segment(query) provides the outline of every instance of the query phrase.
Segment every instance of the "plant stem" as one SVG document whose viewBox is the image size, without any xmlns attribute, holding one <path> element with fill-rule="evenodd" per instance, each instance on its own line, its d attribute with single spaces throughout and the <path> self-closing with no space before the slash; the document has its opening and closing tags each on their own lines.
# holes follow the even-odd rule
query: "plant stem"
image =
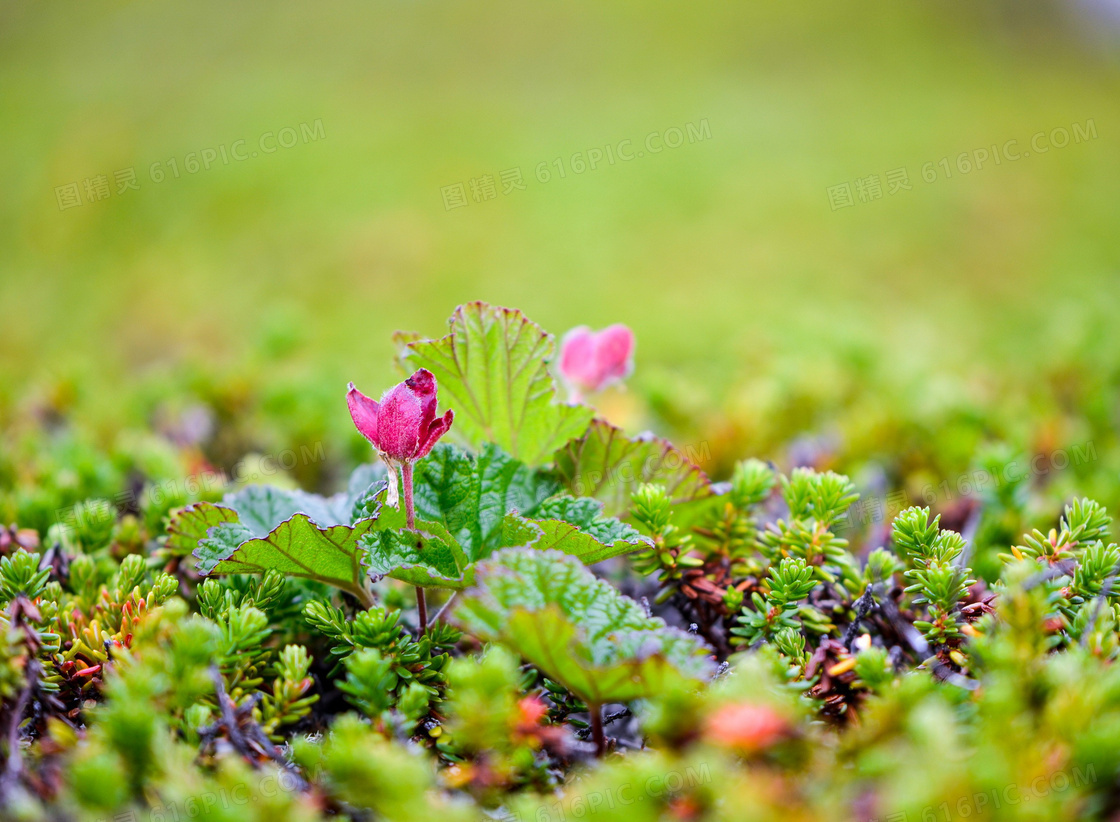
<svg viewBox="0 0 1120 822">
<path fill-rule="evenodd" d="M 406 512 L 406 526 L 410 531 L 415 529 L 415 515 L 413 493 L 413 464 L 409 462 L 404 462 L 401 467 L 404 503 Z M 422 636 L 426 632 L 427 626 L 427 610 L 425 597 L 423 589 L 417 585 L 416 594 L 418 613 L 419 631 Z"/>
<path fill-rule="evenodd" d="M 596 757 L 601 758 L 605 751 L 606 746 L 603 728 L 601 706 L 597 704 L 588 705 L 592 736 L 595 746 Z"/>
<path fill-rule="evenodd" d="M 426 634 L 427 624 L 427 609 L 424 591 L 422 587 L 416 586 L 416 593 L 417 605 L 418 609 L 419 629 L 421 635 Z"/>
<path fill-rule="evenodd" d="M 373 607 L 377 603 L 370 591 L 363 586 L 358 586 L 352 590 L 348 588 L 346 589 L 354 595 L 359 601 L 362 606 L 367 610 Z"/>
<path fill-rule="evenodd" d="M 406 527 L 411 530 L 415 528 L 415 516 L 413 494 L 413 464 L 409 462 L 405 462 L 401 468 L 404 501 L 406 512 Z"/>
</svg>

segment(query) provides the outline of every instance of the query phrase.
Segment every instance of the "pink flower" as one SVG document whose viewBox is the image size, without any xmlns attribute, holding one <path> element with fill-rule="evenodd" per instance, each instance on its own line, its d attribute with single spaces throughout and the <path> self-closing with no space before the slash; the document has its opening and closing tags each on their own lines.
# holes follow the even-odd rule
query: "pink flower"
<svg viewBox="0 0 1120 822">
<path fill-rule="evenodd" d="M 610 385 L 625 378 L 632 372 L 635 343 L 633 332 L 625 325 L 615 324 L 596 333 L 584 325 L 573 329 L 564 336 L 561 347 L 560 366 L 561 376 L 571 389 L 573 399 L 578 400 L 582 393 L 598 392 Z"/>
<path fill-rule="evenodd" d="M 435 417 L 437 402 L 437 388 L 434 376 L 425 369 L 420 369 L 406 380 L 386 392 L 378 403 L 358 391 L 351 382 L 348 386 L 347 402 L 354 423 L 361 434 L 369 440 L 385 459 L 402 465 L 412 463 L 427 455 L 441 436 L 449 430 L 453 420 L 453 411 L 449 410 L 441 417 Z"/>
<path fill-rule="evenodd" d="M 358 391 L 352 382 L 348 384 L 347 403 L 354 423 L 359 431 L 378 451 L 388 468 L 387 505 L 398 506 L 397 469 L 399 465 L 406 515 L 406 528 L 415 529 L 415 509 L 413 495 L 413 467 L 415 462 L 428 454 L 442 435 L 450 429 L 453 419 L 453 411 L 449 410 L 441 417 L 436 418 L 437 386 L 433 373 L 422 368 L 407 379 L 386 392 L 378 403 Z M 419 631 L 422 635 L 427 629 L 427 611 L 423 588 L 416 587 Z"/>
</svg>

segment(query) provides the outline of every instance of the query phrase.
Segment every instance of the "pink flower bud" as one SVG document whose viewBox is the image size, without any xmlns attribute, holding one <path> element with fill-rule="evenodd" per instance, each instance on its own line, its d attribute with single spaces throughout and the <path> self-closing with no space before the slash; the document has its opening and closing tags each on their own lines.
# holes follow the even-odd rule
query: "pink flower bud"
<svg viewBox="0 0 1120 822">
<path fill-rule="evenodd" d="M 351 382 L 348 386 L 347 403 L 355 425 L 359 431 L 385 458 L 402 464 L 411 463 L 427 455 L 438 440 L 451 427 L 454 413 L 449 409 L 441 418 L 435 416 L 437 404 L 437 386 L 433 375 L 425 369 L 420 369 L 406 380 L 386 392 L 378 403 L 358 391 Z"/>
<path fill-rule="evenodd" d="M 632 372 L 635 343 L 633 332 L 626 325 L 616 324 L 597 332 L 583 326 L 572 329 L 565 336 L 562 342 L 560 360 L 560 373 L 576 398 L 583 393 L 597 392 L 625 378 Z"/>
</svg>

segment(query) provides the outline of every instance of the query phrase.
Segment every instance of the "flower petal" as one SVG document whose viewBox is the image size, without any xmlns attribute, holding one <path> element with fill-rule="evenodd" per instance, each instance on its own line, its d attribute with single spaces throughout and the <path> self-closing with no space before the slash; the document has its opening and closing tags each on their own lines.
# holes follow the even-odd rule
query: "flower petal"
<svg viewBox="0 0 1120 822">
<path fill-rule="evenodd" d="M 428 454 L 440 438 L 450 429 L 454 417 L 453 410 L 448 410 L 443 416 L 432 421 L 423 435 L 420 446 L 416 455 L 416 459 L 420 459 Z"/>
<path fill-rule="evenodd" d="M 596 383 L 595 351 L 596 347 L 596 335 L 586 325 L 571 329 L 564 337 L 561 344 L 561 352 L 559 368 L 564 381 L 571 385 L 587 390 L 593 390 Z"/>
<path fill-rule="evenodd" d="M 378 425 L 379 403 L 356 389 L 353 382 L 348 384 L 347 403 L 354 423 L 359 432 L 376 447 L 378 446 Z"/>
<path fill-rule="evenodd" d="M 598 378 L 598 390 L 613 382 L 623 379 L 633 371 L 633 356 L 635 345 L 634 333 L 627 326 L 620 324 L 615 324 L 603 330 L 597 335 L 595 357 L 595 368 Z"/>
<path fill-rule="evenodd" d="M 404 382 L 413 393 L 421 404 L 421 416 L 420 427 L 422 432 L 431 424 L 435 417 L 437 402 L 437 385 L 433 374 L 426 369 L 419 369 Z"/>
<path fill-rule="evenodd" d="M 415 393 L 406 384 L 401 383 L 388 391 L 381 399 L 378 420 L 378 447 L 386 456 L 401 462 L 414 461 L 420 438 L 420 425 L 423 412 L 421 402 Z"/>
</svg>

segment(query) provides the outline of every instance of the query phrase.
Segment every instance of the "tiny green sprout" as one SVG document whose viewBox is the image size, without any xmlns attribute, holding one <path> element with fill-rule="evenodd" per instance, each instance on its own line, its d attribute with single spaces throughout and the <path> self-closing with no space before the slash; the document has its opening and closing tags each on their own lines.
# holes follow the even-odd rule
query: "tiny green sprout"
<svg viewBox="0 0 1120 822">
<path fill-rule="evenodd" d="M 76 537 L 84 551 L 93 552 L 108 545 L 112 536 L 115 523 L 115 512 L 109 501 L 102 499 L 91 499 L 74 505 L 66 522 L 73 525 Z"/>
<path fill-rule="evenodd" d="M 0 560 L 0 602 L 7 603 L 21 595 L 33 600 L 41 594 L 50 575 L 50 568 L 40 569 L 40 554 L 30 553 L 22 550 Z"/>
<path fill-rule="evenodd" d="M 123 601 L 135 587 L 139 585 L 145 576 L 147 570 L 144 557 L 133 553 L 122 560 L 117 576 L 115 587 L 118 601 Z"/>
<path fill-rule="evenodd" d="M 393 663 L 373 649 L 362 649 L 348 657 L 345 662 L 346 678 L 337 685 L 347 696 L 350 702 L 371 718 L 377 718 L 393 706 L 393 693 L 398 683 L 398 676 L 393 671 Z"/>
<path fill-rule="evenodd" d="M 763 461 L 753 458 L 736 463 L 732 477 L 730 495 L 732 504 L 738 509 L 743 510 L 762 503 L 769 497 L 777 482 L 776 473 L 772 467 Z"/>
<path fill-rule="evenodd" d="M 890 662 L 888 653 L 886 649 L 878 646 L 870 646 L 859 651 L 856 658 L 855 671 L 862 686 L 877 693 L 881 693 L 885 689 L 895 680 L 895 674 Z"/>
<path fill-rule="evenodd" d="M 783 478 L 783 493 L 789 506 L 791 516 L 800 519 L 813 519 L 827 527 L 836 522 L 859 497 L 854 485 L 848 477 L 830 471 L 819 473 L 807 468 L 796 468 L 788 478 Z"/>
<path fill-rule="evenodd" d="M 870 584 L 885 582 L 891 579 L 895 574 L 904 570 L 904 566 L 890 550 L 883 548 L 877 548 L 868 555 L 865 567 L 865 581 Z"/>
<path fill-rule="evenodd" d="M 785 627 L 776 632 L 773 639 L 774 645 L 781 654 L 799 665 L 803 666 L 806 660 L 806 638 L 800 631 L 792 627 Z"/>
<path fill-rule="evenodd" d="M 631 512 L 634 518 L 654 536 L 663 535 L 670 523 L 671 511 L 671 502 L 663 485 L 643 483 L 633 493 L 631 499 L 633 507 Z"/>
<path fill-rule="evenodd" d="M 772 637 L 779 631 L 785 629 L 800 630 L 801 624 L 795 617 L 800 610 L 799 601 L 807 596 L 817 585 L 813 568 L 808 566 L 802 558 L 788 557 L 776 566 L 770 567 L 768 583 L 770 592 L 764 597 L 756 591 L 751 598 L 753 609 L 744 607 L 738 621 L 741 627 L 732 629 L 731 633 L 744 638 L 746 644 L 752 645 L 763 639 Z"/>
<path fill-rule="evenodd" d="M 933 549 L 939 535 L 939 515 L 930 520 L 930 508 L 913 506 L 899 513 L 895 518 L 892 529 L 892 539 L 903 557 L 912 566 L 919 561 L 931 559 L 933 553 Z"/>
</svg>

